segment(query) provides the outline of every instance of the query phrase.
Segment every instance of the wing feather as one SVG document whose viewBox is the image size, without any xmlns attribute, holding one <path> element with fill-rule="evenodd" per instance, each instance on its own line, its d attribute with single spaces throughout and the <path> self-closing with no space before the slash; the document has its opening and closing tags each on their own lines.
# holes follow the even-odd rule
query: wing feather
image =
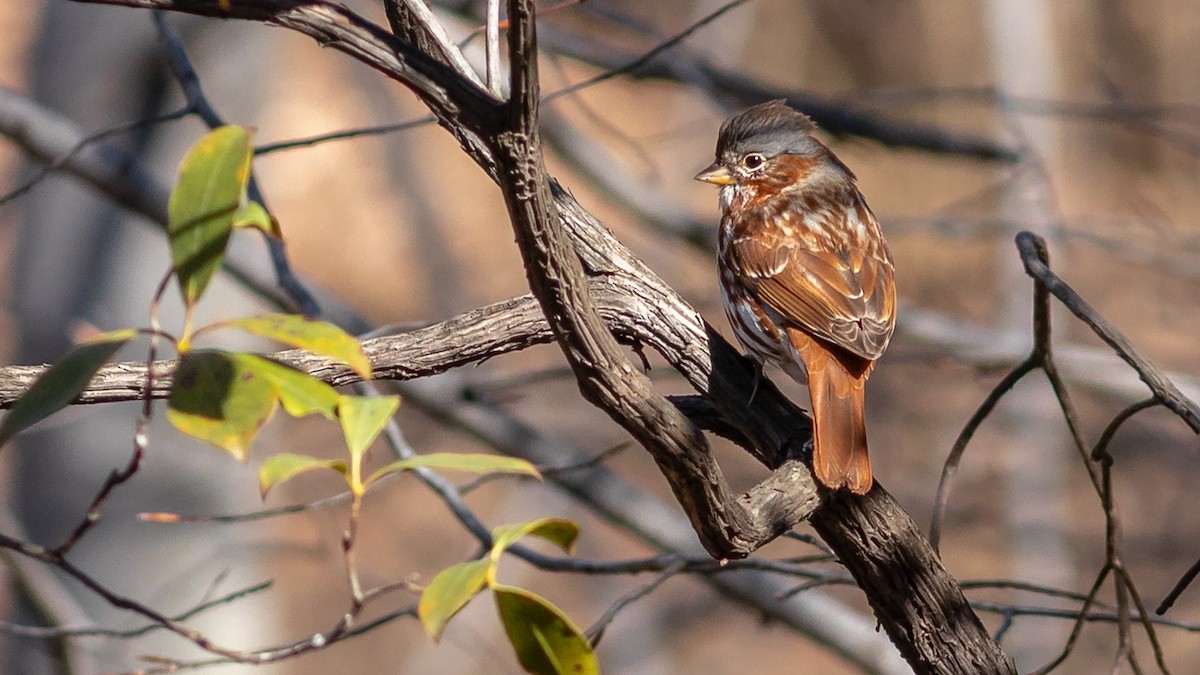
<svg viewBox="0 0 1200 675">
<path fill-rule="evenodd" d="M 768 219 L 772 226 L 738 237 L 731 242 L 731 259 L 744 273 L 749 291 L 769 310 L 793 325 L 867 359 L 878 359 L 886 348 L 893 330 L 895 317 L 895 293 L 891 258 L 884 245 L 844 245 L 805 227 L 802 216 L 784 219 Z M 849 232 L 845 223 L 837 223 L 839 237 Z M 835 223 L 821 225 L 826 233 L 834 229 Z M 867 237 L 873 242 L 882 242 L 882 237 Z M 875 222 L 864 224 L 877 229 Z"/>
</svg>

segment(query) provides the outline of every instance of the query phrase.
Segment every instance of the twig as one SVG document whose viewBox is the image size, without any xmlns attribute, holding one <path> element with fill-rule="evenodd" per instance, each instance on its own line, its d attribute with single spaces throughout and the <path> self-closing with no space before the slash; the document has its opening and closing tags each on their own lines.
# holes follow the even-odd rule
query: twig
<svg viewBox="0 0 1200 675">
<path fill-rule="evenodd" d="M 833 100 L 798 90 L 791 90 L 750 78 L 745 72 L 716 65 L 701 55 L 672 49 L 660 50 L 655 46 L 652 58 L 639 59 L 634 67 L 628 66 L 633 55 L 613 49 L 612 44 L 597 42 L 578 32 L 547 32 L 546 48 L 576 59 L 638 78 L 658 78 L 682 83 L 698 89 L 732 109 L 747 106 L 767 100 L 782 98 L 812 117 L 826 132 L 840 136 L 860 136 L 891 146 L 915 148 L 937 153 L 968 156 L 983 159 L 1015 162 L 1020 159 L 1019 151 L 991 139 L 975 137 L 931 126 L 891 119 L 863 110 L 852 101 Z M 606 6 L 583 5 L 625 26 L 629 26 L 634 20 Z M 654 34 L 649 30 L 641 30 L 640 34 Z"/>
<path fill-rule="evenodd" d="M 576 462 L 537 467 L 543 477 L 551 477 L 565 472 L 585 470 L 598 466 L 618 453 L 630 447 L 631 443 L 626 442 L 619 444 L 592 457 Z M 464 495 L 469 493 L 486 483 L 503 479 L 513 480 L 513 477 L 502 474 L 484 474 L 458 486 L 458 492 Z"/>
<path fill-rule="evenodd" d="M 575 5 L 581 4 L 587 0 L 560 0 L 556 3 L 545 7 L 539 8 L 539 15 L 544 16 Z M 473 29 L 463 38 L 458 43 L 460 49 L 463 48 L 480 35 L 485 33 L 487 26 L 486 21 L 485 24 L 478 26 Z M 507 30 L 509 23 L 507 20 L 501 20 L 498 23 L 500 30 Z"/>
<path fill-rule="evenodd" d="M 1094 602 L 1097 594 L 1112 569 L 1107 563 L 1096 577 L 1081 608 L 1074 615 L 1074 624 L 1061 653 L 1044 666 L 1035 671 L 1030 675 L 1042 675 L 1050 672 L 1063 662 L 1070 654 L 1082 629 L 1090 608 Z M 1114 615 L 1114 620 L 1118 620 L 1118 616 Z"/>
<path fill-rule="evenodd" d="M 1004 396 L 1027 374 L 1040 367 L 1040 363 L 1036 354 L 1032 354 L 1014 368 L 992 389 L 960 432 L 943 466 L 935 497 L 929 533 L 930 544 L 935 551 L 939 551 L 944 519 L 950 496 L 952 486 L 967 446 L 980 426 L 992 412 Z"/>
<path fill-rule="evenodd" d="M 426 467 L 418 467 L 412 472 L 428 487 L 435 492 L 455 517 L 478 542 L 482 548 L 489 548 L 492 543 L 491 532 L 466 504 L 463 496 L 450 480 L 439 473 Z M 384 438 L 398 459 L 412 458 L 416 454 L 404 438 L 398 423 L 393 416 L 384 428 Z M 363 390 L 373 391 L 373 384 Z"/>
<path fill-rule="evenodd" d="M 639 141 L 631 137 L 605 118 L 606 117 L 576 91 L 570 95 L 570 101 L 583 117 L 588 122 L 601 133 L 627 149 L 636 159 L 643 171 L 638 177 L 642 182 L 660 182 L 662 177 L 655 168 L 655 161 L 653 157 Z M 547 60 L 554 68 L 557 76 L 564 83 L 569 82 L 569 78 L 561 62 L 563 57 L 552 53 Z M 548 131 L 553 127 L 566 126 L 565 123 L 552 124 L 544 116 L 542 128 Z M 583 134 L 572 128 L 567 130 L 566 137 L 583 138 Z M 552 137 L 548 133 L 547 140 Z M 562 143 L 554 143 L 555 147 Z M 558 134 L 560 138 L 564 135 Z"/>
<path fill-rule="evenodd" d="M 146 370 L 145 382 L 140 393 L 142 405 L 133 436 L 133 451 L 124 469 L 111 471 L 95 495 L 83 519 L 53 551 L 54 555 L 61 558 L 67 554 L 81 538 L 100 521 L 103 504 L 115 489 L 129 480 L 138 472 L 149 442 L 149 433 L 153 410 L 154 375 L 152 365 L 156 360 L 159 339 L 162 331 L 158 318 L 158 308 L 173 273 L 169 272 L 163 276 L 156 289 L 151 305 L 150 315 L 151 331 L 145 364 Z"/>
<path fill-rule="evenodd" d="M 1038 239 L 1033 233 L 1023 232 L 1017 236 L 1017 245 L 1028 274 L 1037 279 L 1074 314 L 1087 325 L 1127 363 L 1136 371 L 1139 377 L 1162 403 L 1179 417 L 1195 432 L 1200 434 L 1200 407 L 1181 393 L 1175 386 L 1157 367 L 1142 356 L 1125 337 L 1076 292 L 1048 268 L 1038 257 L 1036 251 Z"/>
<path fill-rule="evenodd" d="M 1095 623 L 1118 624 L 1121 616 L 1115 611 L 1100 612 L 1090 609 L 1098 603 L 1093 602 L 1086 612 L 1076 608 L 1042 607 L 1009 604 L 983 600 L 972 600 L 972 606 L 977 610 L 1005 616 L 1020 617 L 1024 616 L 1078 621 L 1081 617 L 1085 623 Z M 1151 621 L 1156 625 L 1181 630 L 1190 633 L 1200 633 L 1200 624 L 1152 617 Z"/>
<path fill-rule="evenodd" d="M 254 154 L 259 157 L 277 152 L 313 146 L 332 141 L 353 139 L 386 134 L 407 130 L 435 123 L 437 119 L 430 114 L 407 121 L 396 123 L 356 128 L 289 140 L 281 141 L 259 145 L 254 148 Z"/>
<path fill-rule="evenodd" d="M 827 574 L 829 575 L 816 576 L 805 582 L 776 595 L 776 597 L 781 600 L 787 599 L 813 589 L 826 585 L 855 585 L 854 577 L 844 574 Z"/>
<path fill-rule="evenodd" d="M 138 514 L 138 519 L 145 522 L 168 524 L 181 523 L 218 523 L 225 524 L 251 522 L 300 513 L 305 513 L 320 509 L 349 503 L 352 497 L 348 491 L 302 504 L 296 504 L 238 514 L 197 514 L 193 515 L 161 512 L 145 512 Z"/>
<path fill-rule="evenodd" d="M 658 588 L 661 584 L 682 571 L 683 563 L 677 563 L 661 572 L 648 582 L 617 599 L 610 606 L 594 624 L 585 631 L 590 644 L 595 648 L 602 639 L 605 631 L 620 611 L 632 603 L 645 597 Z"/>
<path fill-rule="evenodd" d="M 1160 603 L 1154 613 L 1161 615 L 1165 614 L 1174 604 L 1183 591 L 1190 586 L 1200 572 L 1200 560 L 1197 560 L 1184 574 Z"/>
<path fill-rule="evenodd" d="M 1112 489 L 1111 475 L 1113 459 L 1107 448 L 1119 427 L 1139 411 L 1174 400 L 1173 410 L 1191 426 L 1189 415 L 1200 421 L 1200 410 L 1151 365 L 1135 353 L 1131 345 L 1071 288 L 1050 271 L 1046 246 L 1040 238 L 1028 231 L 1017 235 L 1017 245 L 1027 271 L 1035 281 L 1034 316 L 1033 324 L 1034 346 L 1026 360 L 1007 375 L 988 396 L 961 433 L 944 467 L 935 505 L 931 536 L 935 546 L 940 537 L 941 523 L 948 497 L 950 482 L 957 469 L 967 442 L 1001 397 L 1023 376 L 1034 369 L 1041 369 L 1051 384 L 1084 467 L 1100 500 L 1105 517 L 1105 562 L 1085 600 L 1062 652 L 1037 673 L 1051 672 L 1069 656 L 1075 645 L 1086 615 L 1105 579 L 1112 574 L 1117 600 L 1118 645 L 1113 662 L 1128 661 L 1134 669 L 1138 669 L 1132 643 L 1129 600 L 1133 600 L 1162 672 L 1168 672 L 1152 621 L 1122 560 L 1120 531 Z M 1152 398 L 1131 405 L 1116 415 L 1105 428 L 1097 444 L 1090 451 L 1068 389 L 1058 373 L 1051 341 L 1050 294 L 1065 304 L 1128 362 L 1154 393 Z"/>
<path fill-rule="evenodd" d="M 190 106 L 183 109 L 146 119 L 135 120 L 114 125 L 89 134 L 79 139 L 65 152 L 45 162 L 22 184 L 0 196 L 0 206 L 12 201 L 25 194 L 52 173 L 65 167 L 87 147 L 104 139 L 130 131 L 179 119 L 191 113 Z"/>
<path fill-rule="evenodd" d="M 730 0 L 716 9 L 669 38 L 660 43 L 637 58 L 623 65 L 609 70 L 570 86 L 562 88 L 546 96 L 543 101 L 549 102 L 557 98 L 571 94 L 594 85 L 634 71 L 651 62 L 659 55 L 673 48 L 702 28 L 710 24 L 728 12 L 746 3 L 749 0 Z"/>
<path fill-rule="evenodd" d="M 138 628 L 123 630 L 95 627 L 60 627 L 26 626 L 0 621 L 0 631 L 25 637 L 44 639 L 63 637 L 101 637 L 128 640 L 156 631 L 165 629 L 160 623 L 149 623 Z M 211 609 L 230 604 L 244 598 L 270 589 L 275 582 L 267 581 L 249 586 L 201 603 L 171 618 L 176 621 L 182 622 L 198 616 Z"/>
</svg>

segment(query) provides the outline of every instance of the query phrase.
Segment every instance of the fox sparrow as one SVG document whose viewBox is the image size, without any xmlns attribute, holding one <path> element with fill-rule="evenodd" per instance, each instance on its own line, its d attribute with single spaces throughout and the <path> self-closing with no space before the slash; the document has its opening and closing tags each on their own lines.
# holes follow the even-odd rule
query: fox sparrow
<svg viewBox="0 0 1200 675">
<path fill-rule="evenodd" d="M 751 107 L 722 124 L 714 163 L 695 177 L 720 186 L 719 272 L 725 310 L 739 342 L 759 364 L 774 363 L 809 389 L 814 427 L 813 468 L 818 481 L 832 489 L 844 487 L 864 495 L 873 485 L 865 432 L 864 387 L 875 361 L 885 351 L 894 328 L 896 299 L 892 258 L 877 221 L 856 186 L 854 173 L 814 136 L 815 123 L 778 100 Z"/>
</svg>

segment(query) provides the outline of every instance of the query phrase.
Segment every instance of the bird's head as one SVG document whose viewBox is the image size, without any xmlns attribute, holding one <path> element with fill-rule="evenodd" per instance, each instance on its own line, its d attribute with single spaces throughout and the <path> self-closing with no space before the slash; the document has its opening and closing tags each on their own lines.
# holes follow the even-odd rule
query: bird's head
<svg viewBox="0 0 1200 675">
<path fill-rule="evenodd" d="M 752 198 L 782 193 L 792 189 L 818 188 L 823 184 L 843 183 L 854 178 L 853 174 L 825 145 L 812 135 L 817 127 L 808 117 L 791 108 L 781 99 L 754 106 L 726 121 L 720 129 L 714 163 L 696 175 L 694 179 L 722 186 L 723 203 L 731 193 L 745 193 L 743 197 Z"/>
</svg>

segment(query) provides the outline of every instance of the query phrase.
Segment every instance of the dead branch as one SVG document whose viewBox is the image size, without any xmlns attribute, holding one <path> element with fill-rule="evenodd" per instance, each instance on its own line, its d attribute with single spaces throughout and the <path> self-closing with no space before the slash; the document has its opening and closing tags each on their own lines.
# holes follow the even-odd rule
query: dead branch
<svg viewBox="0 0 1200 675">
<path fill-rule="evenodd" d="M 944 465 L 935 503 L 930 539 L 937 547 L 951 483 L 970 439 L 998 402 L 1024 375 L 1040 369 L 1051 385 L 1085 470 L 1100 500 L 1105 522 L 1105 559 L 1077 615 L 1071 632 L 1061 652 L 1036 673 L 1049 673 L 1066 660 L 1073 650 L 1090 610 L 1106 580 L 1112 576 L 1117 603 L 1118 646 L 1113 663 L 1128 661 L 1135 672 L 1140 672 L 1134 652 L 1131 629 L 1134 611 L 1146 634 L 1161 672 L 1169 673 L 1153 620 L 1124 562 L 1123 541 L 1112 485 L 1113 458 L 1107 448 L 1120 425 L 1142 410 L 1161 404 L 1171 410 L 1195 431 L 1200 409 L 1151 363 L 1139 355 L 1129 342 L 1077 293 L 1050 270 L 1048 251 L 1044 240 L 1031 232 L 1020 232 L 1015 239 L 1026 270 L 1034 280 L 1033 331 L 1034 344 L 1029 356 L 1005 376 L 990 393 L 963 429 Z M 1063 303 L 1128 363 L 1151 390 L 1152 397 L 1127 407 L 1112 418 L 1095 446 L 1090 449 L 1068 389 L 1058 371 L 1052 342 L 1051 313 L 1051 295 Z"/>
<path fill-rule="evenodd" d="M 1173 383 L 1153 364 L 1141 355 L 1129 341 L 1098 312 L 1050 269 L 1037 254 L 1040 239 L 1031 233 L 1022 231 L 1017 237 L 1016 241 L 1024 265 L 1028 274 L 1037 280 L 1066 307 L 1082 321 L 1118 355 L 1130 365 L 1155 396 L 1191 428 L 1196 433 L 1200 434 L 1200 406 L 1183 395 Z"/>
</svg>

